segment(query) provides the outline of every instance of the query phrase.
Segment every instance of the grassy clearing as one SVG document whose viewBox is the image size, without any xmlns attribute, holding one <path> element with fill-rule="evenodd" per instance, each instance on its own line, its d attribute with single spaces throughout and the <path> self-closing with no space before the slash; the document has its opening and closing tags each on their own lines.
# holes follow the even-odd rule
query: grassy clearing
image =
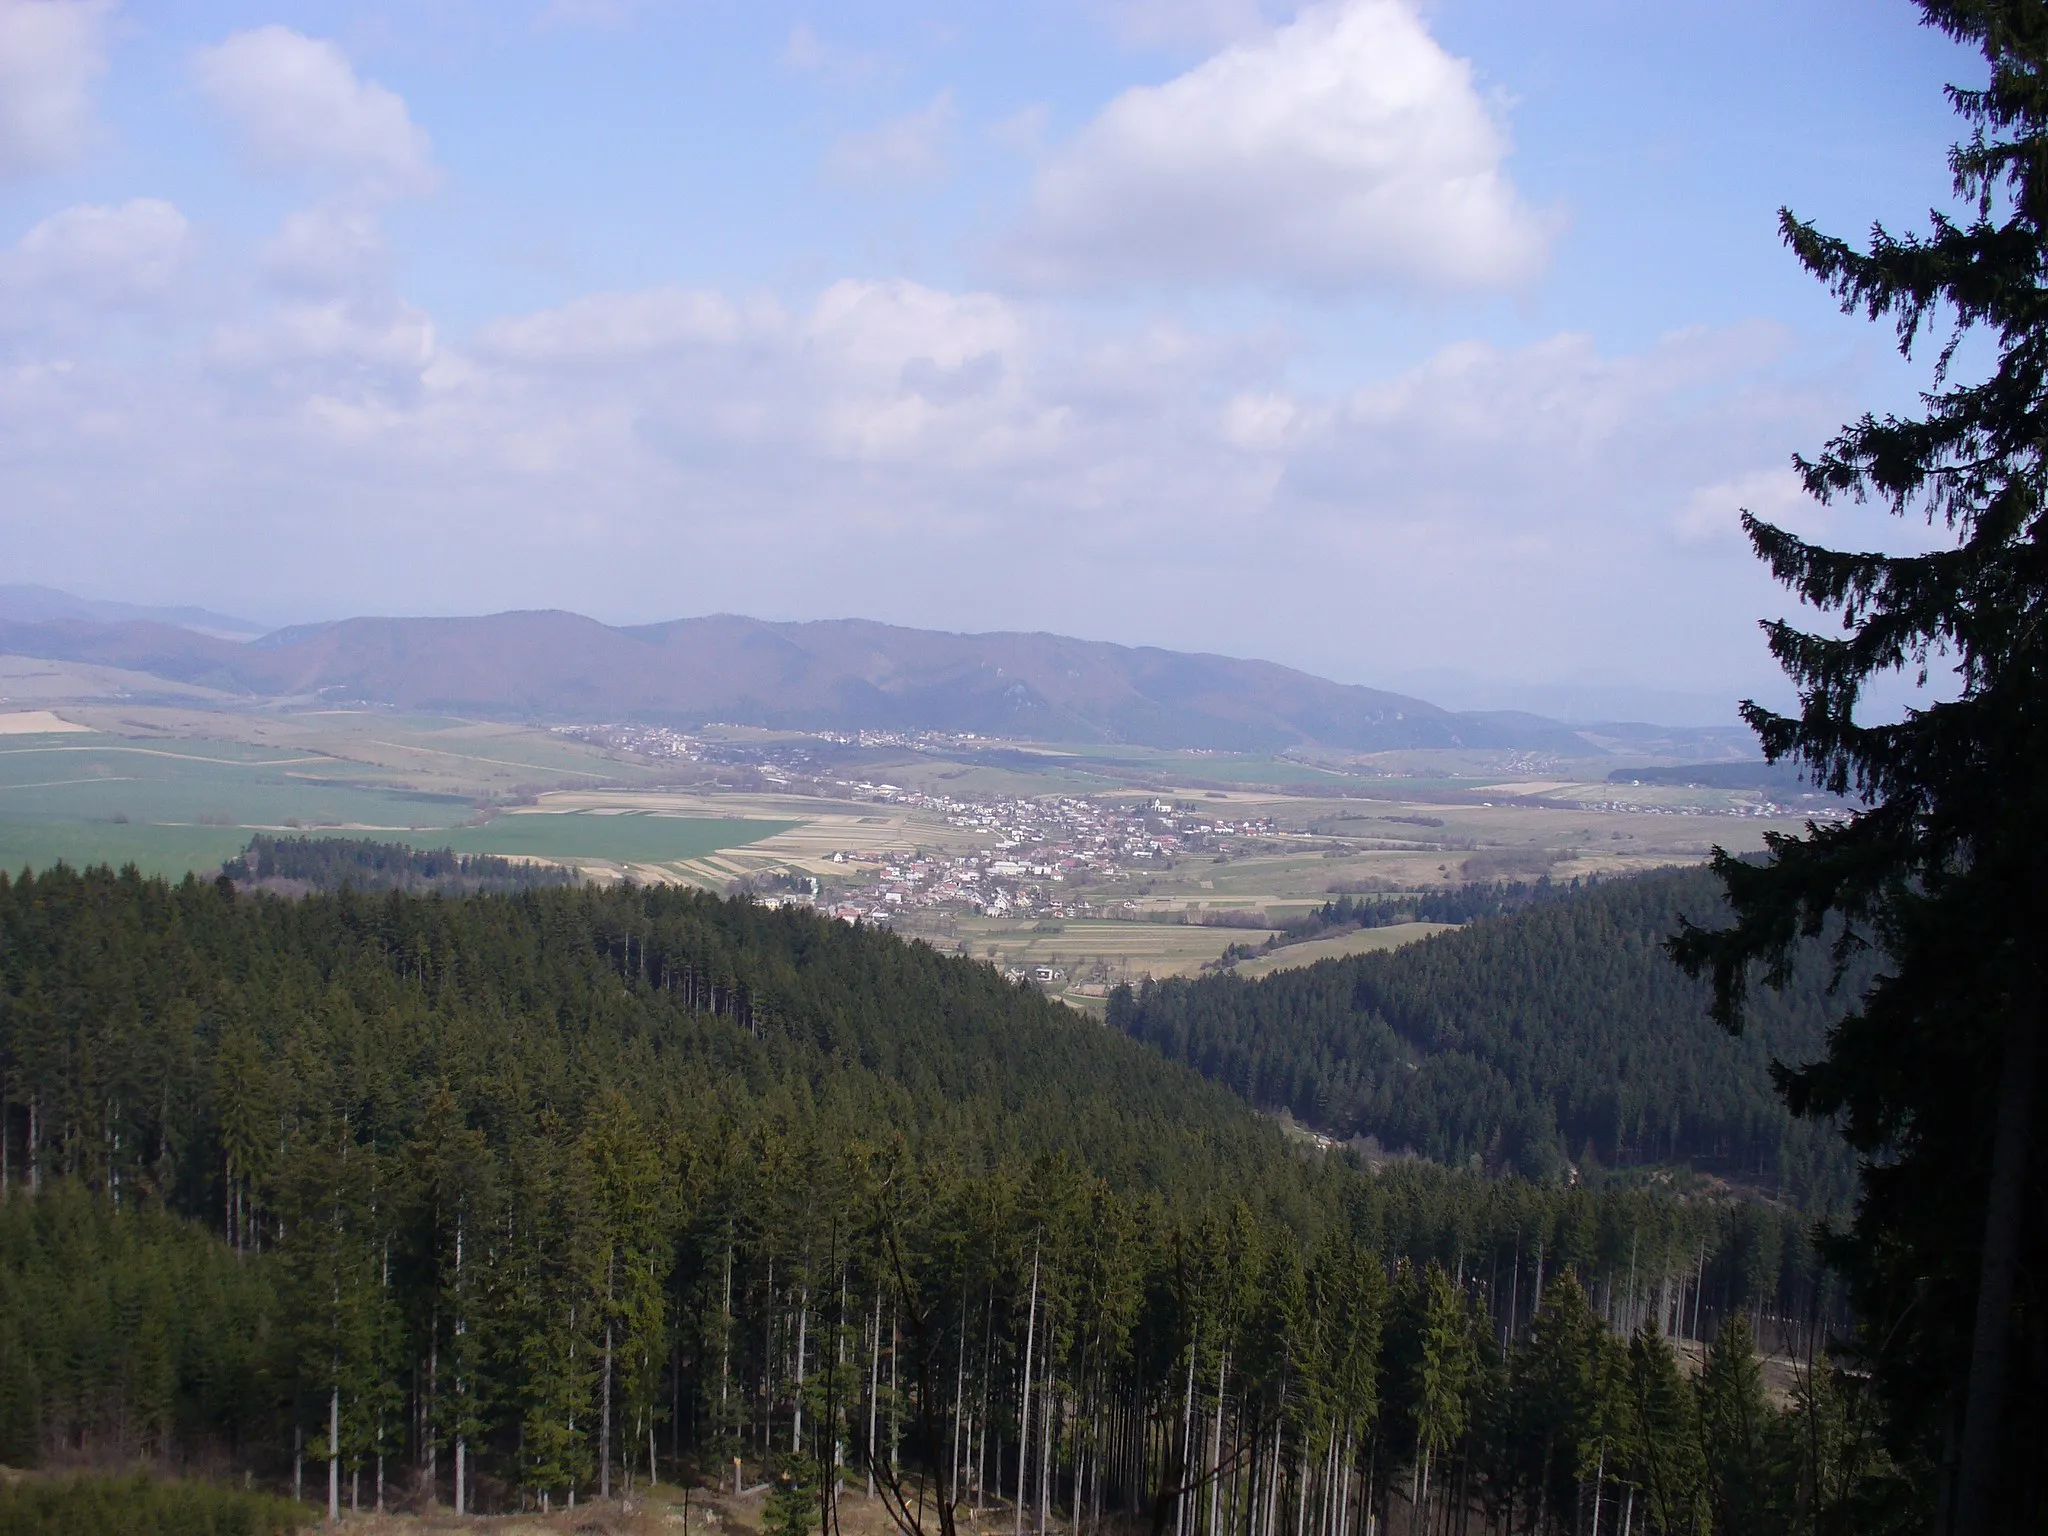
<svg viewBox="0 0 2048 1536">
<path fill-rule="evenodd" d="M 229 1536 L 255 1536 L 294 1531 L 315 1523 L 311 1507 L 266 1494 L 198 1481 L 162 1480 L 139 1474 L 127 1477 L 80 1475 L 68 1477 L 30 1478 L 0 1482 L 0 1531 L 33 1536 Z"/>
<path fill-rule="evenodd" d="M 1069 981 L 1077 984 L 1093 977 L 1113 982 L 1196 973 L 1234 943 L 1262 944 L 1270 931 L 1111 920 L 1070 920 L 1054 924 L 1011 923 L 996 919 L 961 919 L 947 924 L 929 938 L 941 950 L 964 945 L 972 957 L 1007 966 L 1055 965 L 1067 971 Z"/>
<path fill-rule="evenodd" d="M 1305 967 L 1326 959 L 1397 948 L 1454 928 L 1453 924 L 1414 922 L 1367 929 L 1284 947 L 1269 954 L 1240 962 L 1232 969 L 1236 975 L 1255 979 L 1279 970 Z"/>
</svg>

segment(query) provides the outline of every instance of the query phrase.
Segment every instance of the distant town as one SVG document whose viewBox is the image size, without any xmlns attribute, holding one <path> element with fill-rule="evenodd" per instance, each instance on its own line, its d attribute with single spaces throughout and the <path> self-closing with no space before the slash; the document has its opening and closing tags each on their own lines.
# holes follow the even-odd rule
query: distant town
<svg viewBox="0 0 2048 1536">
<path fill-rule="evenodd" d="M 1062 887 L 1080 884 L 1097 887 L 1127 880 L 1132 872 L 1188 853 L 1227 857 L 1247 840 L 1286 837 L 1266 817 L 1228 820 L 1202 816 L 1183 804 L 1160 800 L 1134 804 L 1072 797 L 974 800 L 930 795 L 888 784 L 857 781 L 842 786 L 852 796 L 943 815 L 948 825 L 980 834 L 988 842 L 983 850 L 956 856 L 849 854 L 834 859 L 873 870 L 873 877 L 827 908 L 841 918 L 885 919 L 915 908 L 971 910 L 987 917 L 1102 917 L 1136 910 L 1135 902 L 1094 901 Z"/>
<path fill-rule="evenodd" d="M 865 749 L 905 749 L 958 758 L 963 749 L 1015 748 L 1015 744 L 962 732 L 798 732 L 741 740 L 641 723 L 555 726 L 557 734 L 648 759 L 729 768 L 757 777 L 762 789 L 882 804 L 923 813 L 971 835 L 979 847 L 954 853 L 922 848 L 844 850 L 833 855 L 833 879 L 792 873 L 752 880 L 753 893 L 769 902 L 808 904 L 844 920 L 888 923 L 954 914 L 1018 920 L 1138 917 L 1142 907 L 1116 890 L 1193 855 L 1224 860 L 1255 851 L 1276 852 L 1317 840 L 1307 831 L 1280 826 L 1271 816 L 1221 816 L 1185 800 L 1130 794 L 1094 797 L 1067 794 L 1013 797 L 937 794 L 883 780 L 846 776 L 834 766 Z M 1766 796 L 1735 808 L 1709 809 L 1572 796 L 1572 808 L 1661 816 L 1722 815 L 1758 819 L 1800 814 L 1834 816 L 1833 808 L 1790 807 Z M 1535 776 L 1554 767 L 1546 758 L 1521 753 L 1508 769 Z"/>
</svg>

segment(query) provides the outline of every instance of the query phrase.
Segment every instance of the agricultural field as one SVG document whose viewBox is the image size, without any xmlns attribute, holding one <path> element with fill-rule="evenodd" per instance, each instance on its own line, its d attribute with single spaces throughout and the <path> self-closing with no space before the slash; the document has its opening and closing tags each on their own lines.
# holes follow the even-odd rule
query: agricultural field
<svg viewBox="0 0 2048 1536">
<path fill-rule="evenodd" d="M 697 859 L 783 831 L 790 824 L 708 809 L 675 817 L 625 805 L 603 815 L 582 802 L 547 808 L 539 802 L 561 787 L 628 786 L 658 779 L 654 771 L 538 729 L 456 719 L 365 711 L 290 712 L 210 707 L 190 701 L 106 704 L 104 669 L 61 669 L 47 664 L 25 700 L 19 677 L 0 672 L 8 697 L 0 709 L 0 868 L 65 862 L 135 863 L 146 872 L 171 875 L 215 869 L 255 832 L 353 831 L 394 841 L 589 865 L 601 877 Z M 66 681 L 95 696 L 75 703 L 60 698 Z"/>
<path fill-rule="evenodd" d="M 568 864 L 597 879 L 627 878 L 810 896 L 836 911 L 913 929 L 955 920 L 997 925 L 974 939 L 1010 964 L 1043 963 L 1043 920 L 1064 921 L 1075 940 L 1059 954 L 1090 973 L 1184 974 L 1345 892 L 1409 891 L 1475 880 L 1568 879 L 1698 861 L 1715 845 L 1752 851 L 1768 829 L 1797 830 L 1803 819 L 1749 791 L 1607 782 L 1613 758 L 1466 751 L 1315 758 L 959 738 L 842 737 L 712 727 L 690 736 L 643 727 L 617 734 L 373 709 L 308 709 L 256 704 L 112 669 L 0 657 L 0 865 L 128 860 L 164 874 L 211 870 L 256 832 L 334 831 Z M 1079 942 L 1098 923 L 1120 936 Z M 1059 868 L 1057 878 L 1006 871 Z"/>
<path fill-rule="evenodd" d="M 969 917 L 930 925 L 900 924 L 900 931 L 925 938 L 937 948 L 954 950 L 1005 967 L 1053 966 L 1066 972 L 1063 989 L 1102 987 L 1150 976 L 1192 975 L 1220 957 L 1230 944 L 1263 943 L 1270 931 L 1122 920 L 1073 920 L 1020 923 Z"/>
<path fill-rule="evenodd" d="M 555 807 L 550 796 L 541 810 L 509 812 L 479 825 L 461 827 L 444 837 L 407 836 L 394 839 L 425 847 L 449 846 L 462 853 L 484 853 L 574 866 L 594 878 L 630 878 L 644 882 L 724 884 L 718 880 L 691 880 L 691 874 L 717 856 L 790 830 L 797 823 L 759 818 L 657 813 L 642 809 L 588 811 Z"/>
</svg>

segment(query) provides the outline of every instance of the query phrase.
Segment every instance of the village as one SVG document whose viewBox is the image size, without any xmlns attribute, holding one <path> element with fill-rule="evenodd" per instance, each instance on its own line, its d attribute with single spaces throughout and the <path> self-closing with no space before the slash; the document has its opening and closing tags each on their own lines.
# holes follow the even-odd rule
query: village
<svg viewBox="0 0 2048 1536">
<path fill-rule="evenodd" d="M 836 785 L 844 795 L 931 813 L 985 845 L 957 856 L 924 851 L 835 853 L 834 864 L 846 867 L 848 888 L 815 893 L 822 908 L 846 920 L 888 921 L 919 908 L 971 912 L 987 917 L 1097 918 L 1137 914 L 1137 903 L 1101 889 L 1128 882 L 1137 873 L 1164 868 L 1179 856 L 1228 857 L 1252 842 L 1288 837 L 1267 818 L 1222 819 L 1201 815 L 1186 803 L 1159 799 L 1130 801 L 1073 797 L 978 799 L 936 796 L 890 784 L 859 781 Z"/>
</svg>

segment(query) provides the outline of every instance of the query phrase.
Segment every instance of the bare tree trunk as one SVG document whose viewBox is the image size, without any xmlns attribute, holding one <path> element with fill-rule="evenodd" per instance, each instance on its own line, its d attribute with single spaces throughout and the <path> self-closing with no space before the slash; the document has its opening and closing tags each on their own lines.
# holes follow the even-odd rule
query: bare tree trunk
<svg viewBox="0 0 2048 1536">
<path fill-rule="evenodd" d="M 806 1282 L 800 1289 L 800 1308 L 796 1352 L 794 1386 L 794 1409 L 792 1425 L 791 1451 L 794 1456 L 801 1453 L 803 1411 L 802 1395 L 805 1382 L 808 1310 L 808 1286 Z"/>
<path fill-rule="evenodd" d="M 1048 1338 L 1041 1378 L 1040 1437 L 1037 1530 L 1038 1536 L 1045 1536 L 1048 1519 L 1052 1452 L 1055 1438 L 1055 1425 L 1050 1338 Z M 1049 1318 L 1048 1335 L 1052 1331 Z"/>
<path fill-rule="evenodd" d="M 1039 1258 L 1035 1250 L 1027 1322 L 1027 1339 L 1019 1420 L 1020 1438 L 1014 1521 L 1014 1536 L 1022 1536 L 1025 1504 L 1027 1495 L 1029 1424 Z"/>
<path fill-rule="evenodd" d="M 434 1410 L 437 1405 L 438 1359 L 438 1306 L 430 1310 L 430 1349 L 428 1367 L 428 1388 L 426 1401 L 422 1406 L 422 1424 L 426 1472 L 430 1500 L 437 1497 L 437 1463 L 438 1437 L 434 1430 Z"/>
<path fill-rule="evenodd" d="M 876 1447 L 877 1413 L 879 1392 L 880 1336 L 880 1291 L 876 1295 L 872 1332 L 870 1386 L 868 1407 L 866 1444 L 868 1469 L 867 1496 L 871 1501 L 876 1495 L 874 1467 Z"/>
<path fill-rule="evenodd" d="M 965 1386 L 964 1366 L 967 1307 L 967 1287 L 963 1279 L 961 1313 L 956 1355 L 956 1378 L 954 1398 L 954 1417 L 950 1461 L 950 1485 L 957 1491 L 961 1485 L 963 1428 L 968 1418 L 964 1410 Z"/>
<path fill-rule="evenodd" d="M 461 1370 L 463 1355 L 458 1344 L 454 1387 L 457 1421 L 454 1450 L 455 1456 L 454 1507 L 458 1515 L 468 1512 L 467 1460 L 466 1455 L 466 1426 L 463 1421 L 464 1413 L 465 1382 Z M 464 1215 L 459 1212 L 456 1237 L 455 1270 L 458 1305 L 462 1297 L 465 1226 Z M 459 1309 L 454 1326 L 455 1337 L 459 1340 L 466 1334 L 466 1319 Z"/>
<path fill-rule="evenodd" d="M 339 1434 L 340 1430 L 339 1409 L 339 1385 L 331 1389 L 328 1445 L 329 1451 L 327 1517 L 330 1527 L 339 1523 Z"/>
<path fill-rule="evenodd" d="M 1195 1378 L 1197 1345 L 1192 1339 L 1189 1346 L 1189 1359 L 1184 1392 L 1184 1410 L 1181 1431 L 1182 1450 L 1179 1458 L 1181 1470 L 1175 1481 L 1183 1486 L 1187 1481 L 1187 1471 L 1192 1465 L 1191 1453 L 1193 1425 L 1193 1390 Z M 1179 1486 L 1175 1490 L 1175 1536 L 1187 1536 L 1190 1502 L 1185 1497 Z"/>
<path fill-rule="evenodd" d="M 1213 1536 L 1220 1531 L 1219 1516 L 1220 1475 L 1223 1443 L 1224 1413 L 1224 1399 L 1229 1353 L 1226 1348 L 1219 1355 L 1217 1402 L 1214 1429 L 1214 1440 L 1209 1470 L 1210 1477 L 1208 1531 Z"/>
</svg>

